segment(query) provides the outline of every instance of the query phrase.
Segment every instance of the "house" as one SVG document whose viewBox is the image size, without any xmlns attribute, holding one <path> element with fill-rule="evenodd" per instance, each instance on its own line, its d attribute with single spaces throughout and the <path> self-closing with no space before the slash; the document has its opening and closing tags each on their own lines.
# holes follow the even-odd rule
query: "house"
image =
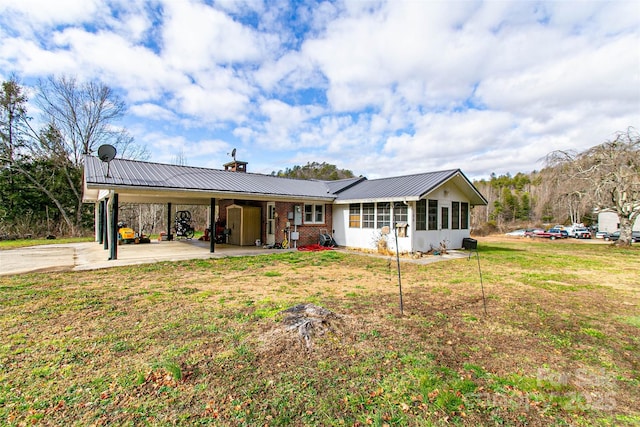
<svg viewBox="0 0 640 427">
<path fill-rule="evenodd" d="M 598 213 L 598 231 L 604 231 L 610 233 L 620 230 L 620 219 L 616 211 L 610 210 L 603 210 Z M 635 221 L 632 227 L 632 231 L 640 231 L 640 216 L 638 216 Z"/>
<path fill-rule="evenodd" d="M 478 205 L 486 205 L 487 201 L 459 169 L 370 180 L 363 177 L 334 181 L 300 180 L 246 172 L 247 162 L 227 163 L 224 170 L 117 159 L 107 163 L 92 155 L 84 158 L 83 201 L 96 204 L 95 215 L 96 239 L 111 249 L 110 259 L 117 259 L 117 227 L 119 202 L 167 204 L 167 223 L 172 225 L 172 205 L 206 205 L 210 207 L 209 224 L 222 224 L 228 236 L 227 244 L 251 245 L 258 240 L 268 245 L 282 241 L 285 235 L 294 247 L 317 243 L 321 234 L 330 233 L 338 245 L 352 248 L 373 249 L 382 241 L 391 249 L 395 249 L 396 233 L 399 252 L 429 251 L 444 242 L 448 248 L 461 248 L 463 238 L 469 237 L 470 209 Z M 211 239 L 210 252 L 215 251 L 215 239 Z"/>
</svg>

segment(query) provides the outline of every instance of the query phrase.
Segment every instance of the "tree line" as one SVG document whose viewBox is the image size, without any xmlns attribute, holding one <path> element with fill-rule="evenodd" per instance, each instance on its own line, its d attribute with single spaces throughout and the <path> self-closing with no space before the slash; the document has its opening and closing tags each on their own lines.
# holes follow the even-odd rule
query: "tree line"
<svg viewBox="0 0 640 427">
<path fill-rule="evenodd" d="M 473 183 L 488 200 L 487 206 L 475 208 L 472 214 L 473 225 L 479 230 L 486 232 L 501 231 L 521 226 L 537 226 L 580 223 L 590 226 L 597 226 L 598 212 L 609 210 L 615 212 L 620 219 L 621 244 L 630 243 L 632 226 L 640 215 L 640 135 L 636 129 L 630 128 L 625 131 L 617 132 L 612 139 L 581 152 L 560 150 L 549 153 L 546 157 L 544 169 L 526 174 L 521 172 L 513 176 L 509 174 L 497 176 L 493 173 L 488 180 L 478 180 Z"/>
</svg>

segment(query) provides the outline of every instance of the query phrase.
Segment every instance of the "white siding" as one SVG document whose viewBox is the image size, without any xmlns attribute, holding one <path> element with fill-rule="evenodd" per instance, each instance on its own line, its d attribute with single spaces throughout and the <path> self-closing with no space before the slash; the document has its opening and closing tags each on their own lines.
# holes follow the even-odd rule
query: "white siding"
<svg viewBox="0 0 640 427">
<path fill-rule="evenodd" d="M 452 201 L 469 203 L 469 201 L 454 183 L 448 182 L 431 193 L 425 198 L 438 200 L 438 230 L 415 231 L 416 217 L 416 202 L 408 202 L 408 237 L 398 237 L 399 252 L 414 252 L 419 251 L 426 252 L 440 247 L 440 243 L 444 242 L 448 249 L 458 249 L 462 247 L 462 240 L 470 235 L 470 229 L 451 229 L 452 213 Z M 366 228 L 349 228 L 349 205 L 333 205 L 333 222 L 334 238 L 338 245 L 347 247 L 376 250 L 377 238 L 381 235 L 380 229 Z M 441 213 L 443 205 L 449 208 L 449 228 L 442 228 Z M 387 238 L 389 250 L 395 251 L 397 245 L 393 228 Z M 470 211 L 468 220 L 470 221 Z"/>
<path fill-rule="evenodd" d="M 619 218 L 616 212 L 608 211 L 598 213 L 598 230 L 607 232 L 611 233 L 619 230 L 619 226 L 620 222 Z M 640 217 L 638 217 L 633 225 L 632 230 L 635 231 L 640 231 Z"/>
</svg>

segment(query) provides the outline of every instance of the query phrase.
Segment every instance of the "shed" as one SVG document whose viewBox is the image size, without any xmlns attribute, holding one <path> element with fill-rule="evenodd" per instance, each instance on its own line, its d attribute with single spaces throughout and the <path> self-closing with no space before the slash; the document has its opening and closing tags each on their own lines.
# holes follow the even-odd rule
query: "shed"
<svg viewBox="0 0 640 427">
<path fill-rule="evenodd" d="M 227 207 L 227 227 L 230 231 L 228 242 L 230 244 L 244 246 L 255 245 L 256 240 L 260 239 L 261 233 L 261 208 L 252 206 L 247 206 L 234 204 Z"/>
</svg>

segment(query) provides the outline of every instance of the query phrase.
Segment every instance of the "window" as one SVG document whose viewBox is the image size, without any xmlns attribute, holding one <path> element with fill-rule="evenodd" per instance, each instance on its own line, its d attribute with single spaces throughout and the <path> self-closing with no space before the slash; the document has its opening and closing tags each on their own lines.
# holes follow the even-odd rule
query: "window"
<svg viewBox="0 0 640 427">
<path fill-rule="evenodd" d="M 424 200 L 419 200 L 416 204 L 416 230 L 427 230 L 427 212 L 426 208 L 427 204 L 427 201 L 423 199 Z"/>
<path fill-rule="evenodd" d="M 349 209 L 349 227 L 352 228 L 360 228 L 360 204 L 350 204 Z"/>
<path fill-rule="evenodd" d="M 437 219 L 438 215 L 438 204 L 437 200 L 433 200 L 429 199 L 428 202 L 428 230 L 438 230 L 438 223 Z"/>
<path fill-rule="evenodd" d="M 304 223 L 324 223 L 324 204 L 304 204 Z"/>
<path fill-rule="evenodd" d="M 377 203 L 377 228 L 382 228 L 386 226 L 390 226 L 391 215 L 390 202 L 384 202 L 382 203 Z"/>
<path fill-rule="evenodd" d="M 461 229 L 468 229 L 469 227 L 469 204 L 465 202 L 461 202 L 461 213 L 460 215 Z"/>
<path fill-rule="evenodd" d="M 459 229 L 460 227 L 460 203 L 458 202 L 452 202 L 451 223 L 451 228 L 454 229 Z"/>
<path fill-rule="evenodd" d="M 394 224 L 401 223 L 407 223 L 408 221 L 408 206 L 402 203 L 396 203 L 394 206 Z"/>
<path fill-rule="evenodd" d="M 374 203 L 364 203 L 362 206 L 362 228 L 375 228 L 375 207 Z"/>
<path fill-rule="evenodd" d="M 443 206 L 441 209 L 441 228 L 444 229 L 448 229 L 449 227 L 449 208 Z"/>
</svg>

